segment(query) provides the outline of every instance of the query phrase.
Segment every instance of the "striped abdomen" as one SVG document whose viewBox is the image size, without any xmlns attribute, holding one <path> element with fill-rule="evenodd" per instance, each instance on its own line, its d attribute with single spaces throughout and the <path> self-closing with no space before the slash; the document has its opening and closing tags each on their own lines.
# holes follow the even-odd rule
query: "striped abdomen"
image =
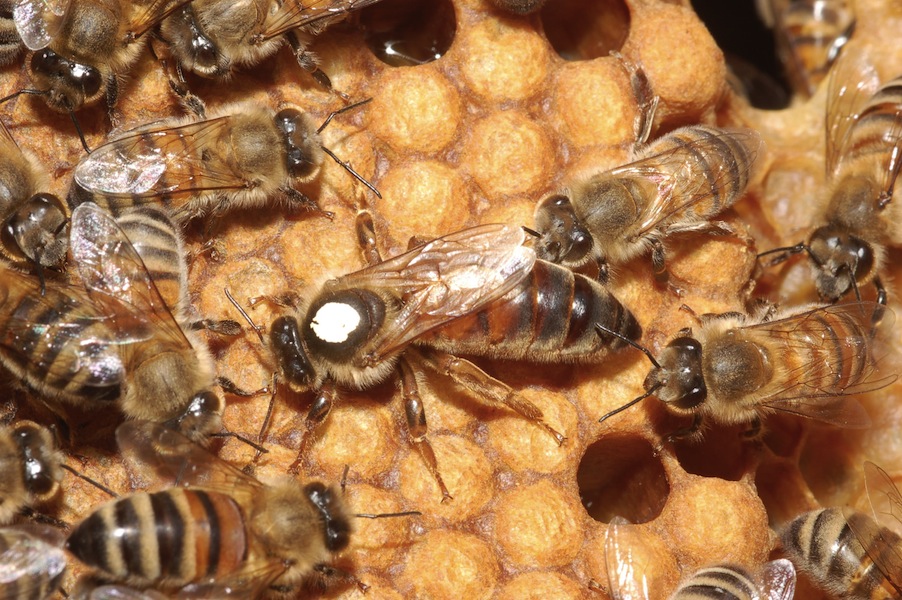
<svg viewBox="0 0 902 600">
<path fill-rule="evenodd" d="M 851 35 L 855 22 L 855 17 L 846 0 L 792 0 L 778 18 L 778 41 L 782 47 L 781 52 L 783 61 L 794 85 L 808 97 L 812 96 L 820 83 L 826 76 L 837 57 L 840 50 Z"/>
<path fill-rule="evenodd" d="M 643 156 L 660 155 L 660 170 L 673 176 L 673 190 L 667 199 L 662 200 L 660 220 L 675 223 L 685 221 L 704 220 L 718 214 L 736 202 L 746 189 L 760 142 L 759 137 L 751 132 L 696 125 L 679 129 L 655 141 L 643 152 Z"/>
<path fill-rule="evenodd" d="M 66 558 L 56 539 L 43 539 L 25 529 L 8 528 L 0 530 L 0 566 L 2 566 L 2 578 L 0 578 L 0 598 L 22 600 L 42 600 L 50 597 L 59 585 L 66 568 Z"/>
<path fill-rule="evenodd" d="M 119 397 L 123 371 L 122 361 L 108 322 L 102 319 L 83 290 L 71 286 L 49 285 L 42 297 L 37 278 L 10 270 L 2 270 L 0 286 L 0 360 L 20 380 L 41 394 L 52 398 L 58 397 L 72 401 L 112 401 Z"/>
<path fill-rule="evenodd" d="M 599 323 L 633 340 L 641 337 L 641 328 L 631 313 L 599 283 L 555 264 L 540 260 L 536 262 L 529 276 L 508 294 L 478 311 L 455 320 L 421 339 L 422 343 L 456 354 L 476 355 L 541 362 L 591 361 L 607 355 L 610 350 L 622 347 L 624 342 L 610 336 L 599 336 L 594 326 Z"/>
<path fill-rule="evenodd" d="M 235 501 L 224 494 L 196 489 L 173 488 L 155 493 L 141 493 L 119 499 L 98 509 L 76 527 L 66 542 L 67 549 L 82 562 L 109 578 L 144 585 L 163 583 L 179 586 L 204 578 L 225 576 L 241 568 L 247 556 L 247 534 L 242 513 Z"/>
<path fill-rule="evenodd" d="M 670 598 L 670 600 L 759 600 L 760 594 L 757 584 L 753 580 L 751 574 L 739 567 L 735 566 L 720 565 L 701 569 L 682 583 Z"/>
<path fill-rule="evenodd" d="M 856 512 L 845 515 L 839 507 L 808 512 L 791 522 L 782 534 L 784 548 L 795 560 L 796 564 L 823 588 L 840 597 L 867 600 L 899 598 L 902 591 L 891 584 L 875 563 L 886 564 L 890 561 L 885 557 L 902 552 L 902 538 L 890 530 L 879 525 L 865 514 Z"/>
<path fill-rule="evenodd" d="M 116 220 L 143 261 L 148 273 L 156 286 L 167 306 L 176 314 L 187 305 L 187 269 L 184 245 L 180 233 L 165 209 L 151 205 L 144 205 L 124 210 Z"/>
<path fill-rule="evenodd" d="M 840 165 L 841 172 L 851 169 L 863 174 L 872 173 L 875 181 L 881 182 L 891 159 L 895 136 L 898 136 L 902 127 L 902 76 L 882 85 L 863 107 L 849 133 L 849 139 L 842 147 L 843 154 Z M 863 159 L 869 170 L 863 171 L 861 166 L 850 166 Z"/>
</svg>

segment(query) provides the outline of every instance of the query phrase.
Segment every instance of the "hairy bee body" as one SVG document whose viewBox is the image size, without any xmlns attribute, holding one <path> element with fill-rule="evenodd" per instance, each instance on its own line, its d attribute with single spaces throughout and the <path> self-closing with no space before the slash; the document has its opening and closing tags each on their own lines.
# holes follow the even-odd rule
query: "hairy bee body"
<svg viewBox="0 0 902 600">
<path fill-rule="evenodd" d="M 539 258 L 575 268 L 594 259 L 604 275 L 608 264 L 619 265 L 652 249 L 661 254 L 660 243 L 670 234 L 701 229 L 708 220 L 732 205 L 745 192 L 761 142 L 759 135 L 749 130 L 720 129 L 702 125 L 678 129 L 650 143 L 633 162 L 611 170 L 595 174 L 576 183 L 562 193 L 550 196 L 539 202 L 535 213 L 536 229 L 542 234 L 536 249 Z M 663 262 L 663 256 L 657 256 L 655 262 Z"/>
<path fill-rule="evenodd" d="M 891 563 L 902 549 L 902 538 L 895 532 L 878 524 L 869 516 L 860 512 L 845 512 L 838 508 L 828 508 L 805 513 L 791 522 L 782 534 L 784 547 L 796 560 L 798 565 L 821 586 L 841 598 L 871 600 L 899 598 L 902 593 L 899 577 L 902 573 L 895 573 L 893 583 L 881 569 L 879 565 Z"/>
<path fill-rule="evenodd" d="M 0 66 L 12 63 L 17 58 L 23 47 L 21 39 L 16 29 L 13 17 L 13 8 L 15 4 L 15 0 L 0 0 Z"/>
<path fill-rule="evenodd" d="M 676 591 L 670 596 L 670 600 L 761 600 L 760 586 L 746 569 L 735 565 L 719 565 L 700 569 L 691 576 L 680 583 Z"/>
<path fill-rule="evenodd" d="M 63 456 L 56 447 L 50 431 L 34 422 L 22 420 L 11 426 L 0 428 L 0 472 L 4 473 L 0 485 L 0 523 L 8 523 L 23 508 L 46 502 L 56 496 L 59 491 L 59 483 L 62 477 Z"/>
<path fill-rule="evenodd" d="M 450 353 L 539 362 L 587 362 L 596 361 L 625 345 L 621 339 L 608 335 L 600 335 L 594 326 L 599 323 L 631 340 L 638 340 L 642 331 L 634 316 L 608 290 L 597 282 L 558 265 L 544 261 L 537 261 L 528 276 L 505 296 L 470 314 L 459 318 L 417 341 Z"/>
<path fill-rule="evenodd" d="M 19 600 L 43 600 L 51 597 L 60 584 L 66 569 L 67 559 L 62 550 L 62 536 L 55 529 L 35 525 L 0 528 L 0 564 L 3 568 L 0 580 L 0 597 Z"/>
</svg>

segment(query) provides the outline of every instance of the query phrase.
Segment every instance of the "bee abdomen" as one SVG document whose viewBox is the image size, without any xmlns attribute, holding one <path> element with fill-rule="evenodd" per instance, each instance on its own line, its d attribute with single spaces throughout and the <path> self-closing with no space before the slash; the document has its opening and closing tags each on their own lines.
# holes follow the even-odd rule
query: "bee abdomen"
<svg viewBox="0 0 902 600">
<path fill-rule="evenodd" d="M 824 588 L 844 598 L 872 599 L 894 597 L 902 590 L 894 590 L 871 557 L 878 557 L 883 553 L 898 553 L 902 547 L 902 539 L 892 531 L 880 526 L 865 514 L 856 512 L 845 516 L 839 507 L 808 512 L 792 521 L 782 535 L 784 547 L 796 559 L 796 563 Z"/>
<path fill-rule="evenodd" d="M 188 271 L 185 259 L 184 245 L 175 224 L 164 208 L 149 205 L 132 207 L 122 213 L 116 220 L 142 259 L 149 274 L 168 307 L 174 308 L 184 301 L 187 296 L 186 279 L 184 275 Z"/>
<path fill-rule="evenodd" d="M 13 563 L 21 563 L 22 557 L 39 552 L 41 557 L 37 564 L 33 564 L 31 569 L 23 572 L 18 578 L 12 579 L 5 577 L 0 585 L 0 598 L 14 598 L 18 600 L 44 600 L 57 588 L 66 570 L 65 557 L 59 549 L 18 530 L 13 529 L 0 531 L 0 565 L 4 565 L 11 556 Z M 59 556 L 54 555 L 58 552 Z"/>
<path fill-rule="evenodd" d="M 804 359 L 806 367 L 810 372 L 809 381 L 818 389 L 840 391 L 865 379 L 870 373 L 871 354 L 864 345 L 871 335 L 858 320 L 851 315 L 818 311 L 811 319 L 801 322 L 797 331 L 798 336 L 808 336 L 812 339 L 806 346 L 810 355 L 797 357 L 794 361 L 791 355 L 786 357 L 788 364 L 792 364 L 800 358 Z M 849 340 L 860 340 L 856 343 L 849 343 Z"/>
<path fill-rule="evenodd" d="M 701 569 L 681 585 L 672 596 L 670 600 L 754 600 L 759 598 L 759 592 L 749 573 L 739 567 L 722 565 Z"/>
<path fill-rule="evenodd" d="M 152 494 L 140 493 L 115 501 L 100 508 L 81 523 L 70 535 L 66 545 L 70 552 L 86 564 L 113 578 L 151 584 L 165 581 L 174 585 L 182 585 L 202 578 L 218 576 L 234 572 L 246 558 L 247 546 L 243 517 L 237 503 L 223 494 L 198 490 L 174 488 Z"/>
<path fill-rule="evenodd" d="M 529 276 L 503 298 L 470 315 L 458 319 L 436 331 L 426 342 L 448 352 L 545 362 L 562 361 L 590 361 L 607 354 L 610 349 L 622 346 L 623 342 L 610 336 L 599 337 L 594 326 L 598 322 L 632 339 L 639 339 L 641 328 L 631 313 L 599 283 L 553 263 L 537 261 Z"/>
</svg>

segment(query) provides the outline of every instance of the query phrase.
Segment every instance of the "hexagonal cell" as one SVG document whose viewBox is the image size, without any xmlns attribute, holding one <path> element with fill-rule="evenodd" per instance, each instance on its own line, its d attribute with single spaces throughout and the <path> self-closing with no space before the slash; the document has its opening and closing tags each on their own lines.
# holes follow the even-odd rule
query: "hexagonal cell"
<svg viewBox="0 0 902 600">
<path fill-rule="evenodd" d="M 582 0 L 558 0 L 549 3 L 543 8 L 540 14 L 546 37 L 558 54 L 566 60 L 588 60 L 609 55 L 611 51 L 619 51 L 628 36 L 630 23 L 630 13 L 626 4 L 621 0 L 600 0 L 596 2 L 587 3 Z"/>
<path fill-rule="evenodd" d="M 433 0 L 429 2 L 419 2 L 415 0 L 384 0 L 360 12 L 360 21 L 366 32 L 365 41 L 367 46 L 380 61 L 395 67 L 420 65 L 437 60 L 445 54 L 453 42 L 457 26 L 453 4 L 448 0 Z"/>
<path fill-rule="evenodd" d="M 760 447 L 757 443 L 744 438 L 740 428 L 717 426 L 706 430 L 702 439 L 697 442 L 688 440 L 676 442 L 674 452 L 682 468 L 688 473 L 708 477 L 715 477 L 736 482 L 748 471 Z"/>
<path fill-rule="evenodd" d="M 632 523 L 644 523 L 652 520 L 658 516 L 666 503 L 670 488 L 663 465 L 649 442 L 641 437 L 617 434 L 605 437 L 590 445 L 581 459 L 577 472 L 577 483 L 582 503 L 591 517 L 598 521 L 607 523 L 615 516 L 622 516 Z"/>
</svg>

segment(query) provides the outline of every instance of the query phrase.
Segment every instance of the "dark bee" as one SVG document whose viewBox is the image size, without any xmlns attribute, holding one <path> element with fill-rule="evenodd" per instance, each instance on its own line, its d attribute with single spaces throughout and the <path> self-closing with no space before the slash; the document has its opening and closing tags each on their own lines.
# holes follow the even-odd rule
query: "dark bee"
<svg viewBox="0 0 902 600">
<path fill-rule="evenodd" d="M 8 523 L 24 508 L 46 503 L 56 497 L 59 492 L 63 471 L 64 460 L 61 452 L 57 449 L 51 432 L 34 422 L 22 420 L 11 426 L 0 428 L 0 470 L 4 475 L 0 484 L 0 523 Z"/>
<path fill-rule="evenodd" d="M 546 428 L 561 443 L 564 437 L 544 423 L 541 411 L 506 385 L 488 376 L 474 365 L 447 352 L 540 362 L 597 362 L 624 343 L 614 336 L 600 340 L 592 330 L 599 321 L 628 339 L 637 339 L 642 331 L 634 317 L 600 284 L 556 265 L 536 260 L 533 250 L 522 245 L 525 233 L 518 227 L 498 224 L 477 226 L 425 243 L 399 256 L 383 261 L 378 257 L 371 216 L 362 212 L 358 218 L 358 239 L 363 240 L 370 267 L 332 280 L 308 294 L 297 312 L 276 318 L 270 329 L 269 342 L 283 377 L 296 389 L 313 389 L 318 395 L 305 420 L 308 432 L 327 417 L 336 394 L 335 385 L 364 389 L 385 380 L 397 367 L 400 375 L 410 436 L 423 454 L 444 495 L 448 496 L 426 436 L 426 419 L 414 374 L 424 367 L 443 373 L 481 398 L 503 405 Z"/>
<path fill-rule="evenodd" d="M 899 598 L 902 594 L 902 538 L 899 534 L 898 508 L 902 505 L 902 496 L 887 472 L 867 461 L 864 466 L 865 478 L 872 514 L 867 514 L 849 509 L 831 508 L 812 511 L 799 516 L 787 526 L 782 535 L 783 545 L 786 551 L 815 583 L 837 597 L 864 600 Z"/>
<path fill-rule="evenodd" d="M 693 417 L 693 425 L 670 436 L 676 438 L 695 434 L 704 422 L 711 421 L 726 425 L 747 423 L 753 426 L 749 433 L 759 432 L 761 415 L 774 411 L 781 411 L 847 427 L 868 427 L 870 418 L 853 396 L 878 389 L 895 381 L 895 376 L 879 377 L 875 356 L 878 335 L 884 337 L 893 320 L 884 306 L 867 302 L 854 302 L 847 304 L 796 309 L 773 316 L 754 317 L 733 313 L 708 317 L 696 332 L 685 331 L 671 341 L 656 360 L 646 351 L 654 366 L 644 381 L 645 393 L 629 403 L 603 417 L 602 421 L 653 394 L 674 414 Z"/>
</svg>

